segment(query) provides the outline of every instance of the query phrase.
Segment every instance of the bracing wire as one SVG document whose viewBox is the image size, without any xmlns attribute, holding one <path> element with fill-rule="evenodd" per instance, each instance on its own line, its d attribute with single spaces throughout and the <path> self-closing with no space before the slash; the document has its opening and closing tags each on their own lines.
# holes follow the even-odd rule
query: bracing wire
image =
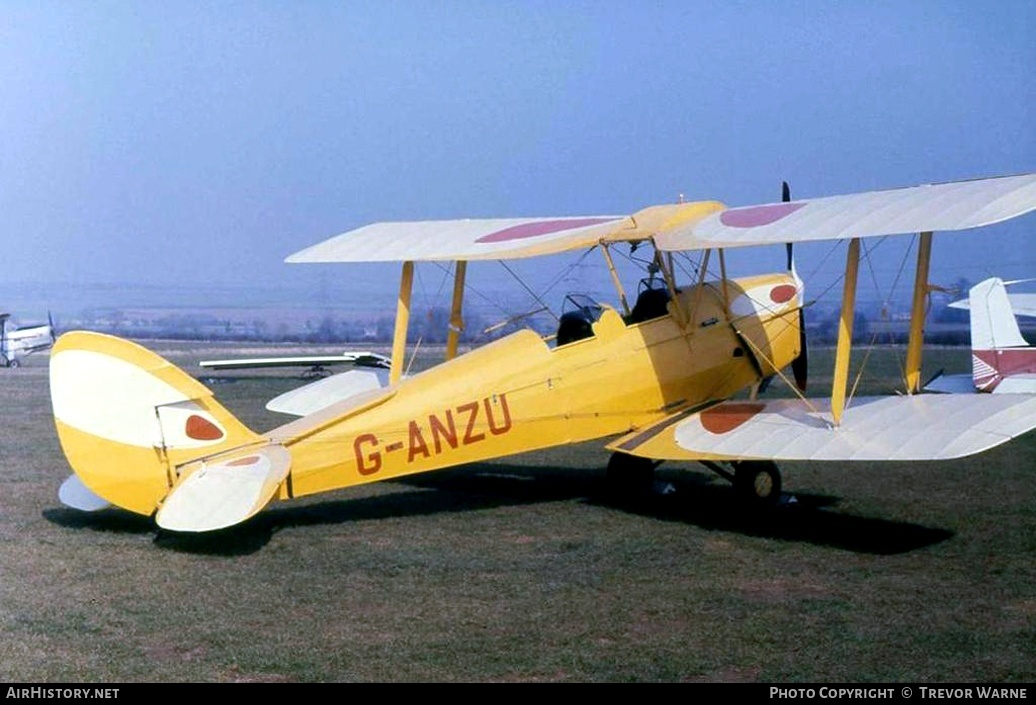
<svg viewBox="0 0 1036 705">
<path fill-rule="evenodd" d="M 888 308 L 897 288 L 907 261 L 912 250 L 915 238 L 912 238 L 903 256 L 887 295 L 882 297 L 882 319 L 887 322 L 888 318 Z M 876 346 L 879 333 L 876 331 L 872 333 L 859 368 L 847 399 L 847 404 L 854 397 L 858 388 L 871 355 Z M 877 276 L 873 266 L 872 253 L 885 242 L 886 237 L 882 237 L 872 246 L 863 253 L 875 290 L 881 295 L 881 288 L 877 280 Z M 897 351 L 896 358 L 902 378 L 905 375 L 905 362 L 902 356 Z"/>
<path fill-rule="evenodd" d="M 499 260 L 501 265 L 522 287 L 533 299 L 543 307 L 558 321 L 559 317 L 543 300 L 541 296 L 531 289 L 525 281 L 515 273 L 513 269 L 509 266 L 505 260 Z"/>
<path fill-rule="evenodd" d="M 443 274 L 434 297 L 430 298 L 421 273 L 423 268 L 415 266 L 415 276 L 418 282 L 418 286 L 426 309 L 426 316 L 431 317 L 435 306 L 439 303 L 446 282 L 451 269 L 450 267 L 441 267 Z M 422 333 L 415 342 L 408 361 L 405 367 L 405 374 L 409 375 L 412 368 L 417 358 L 418 353 L 423 342 L 424 332 Z"/>
</svg>

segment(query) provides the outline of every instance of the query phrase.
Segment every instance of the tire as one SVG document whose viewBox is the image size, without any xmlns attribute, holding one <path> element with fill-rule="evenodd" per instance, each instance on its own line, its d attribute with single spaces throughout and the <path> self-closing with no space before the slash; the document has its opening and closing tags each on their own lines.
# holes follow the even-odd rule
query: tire
<svg viewBox="0 0 1036 705">
<path fill-rule="evenodd" d="M 649 494 L 654 480 L 654 471 L 657 464 L 653 460 L 621 453 L 613 453 L 609 460 L 606 472 L 606 481 L 609 493 L 618 498 L 624 498 L 634 496 L 641 496 Z"/>
<path fill-rule="evenodd" d="M 14 368 L 18 368 L 21 364 L 19 360 L 17 359 L 11 359 L 9 363 L 9 367 Z"/>
<path fill-rule="evenodd" d="M 734 464 L 735 473 L 734 484 L 736 491 L 745 499 L 755 504 L 765 506 L 775 506 L 781 496 L 782 490 L 781 475 L 776 464 L 771 461 L 742 461 Z"/>
</svg>

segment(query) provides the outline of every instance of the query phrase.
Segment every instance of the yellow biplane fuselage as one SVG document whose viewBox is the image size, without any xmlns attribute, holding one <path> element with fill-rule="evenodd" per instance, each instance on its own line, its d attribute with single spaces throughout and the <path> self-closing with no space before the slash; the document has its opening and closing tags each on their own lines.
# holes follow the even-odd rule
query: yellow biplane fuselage
<svg viewBox="0 0 1036 705">
<path fill-rule="evenodd" d="M 281 498 L 300 496 L 548 447 L 626 433 L 683 410 L 727 398 L 777 372 L 799 356 L 799 293 L 794 278 L 784 273 L 701 285 L 681 291 L 659 317 L 628 324 L 616 310 L 604 306 L 588 337 L 555 346 L 531 330 L 519 331 L 363 398 L 346 401 L 273 430 L 267 437 L 291 450 L 291 473 L 280 491 Z"/>
</svg>

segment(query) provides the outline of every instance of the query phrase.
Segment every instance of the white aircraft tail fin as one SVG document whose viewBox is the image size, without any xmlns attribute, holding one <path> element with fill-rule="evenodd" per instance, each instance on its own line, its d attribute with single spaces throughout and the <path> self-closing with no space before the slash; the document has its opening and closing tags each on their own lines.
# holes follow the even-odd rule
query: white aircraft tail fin
<svg viewBox="0 0 1036 705">
<path fill-rule="evenodd" d="M 994 391 L 1005 378 L 1012 376 L 1036 371 L 1036 348 L 1030 347 L 1021 333 L 1003 282 L 1000 278 L 990 278 L 972 287 L 969 294 L 972 359 L 972 377 L 975 388 L 981 391 Z"/>
<path fill-rule="evenodd" d="M 989 350 L 1029 346 L 1020 331 L 1003 281 L 998 278 L 990 278 L 972 287 L 969 294 L 971 315 L 971 344 L 973 350 Z"/>
</svg>

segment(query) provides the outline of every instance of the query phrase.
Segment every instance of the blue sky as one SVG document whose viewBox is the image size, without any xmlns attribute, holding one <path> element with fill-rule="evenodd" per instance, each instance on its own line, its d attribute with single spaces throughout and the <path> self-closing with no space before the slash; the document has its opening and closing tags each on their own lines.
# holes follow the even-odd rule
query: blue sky
<svg viewBox="0 0 1036 705">
<path fill-rule="evenodd" d="M 283 264 L 284 256 L 338 233 L 378 220 L 628 213 L 677 198 L 721 200 L 732 206 L 777 200 L 782 178 L 799 198 L 1036 170 L 1036 3 L 1011 1 L 807 2 L 424 1 L 420 2 L 0 2 L 0 201 L 5 279 L 52 289 L 87 282 L 185 287 L 214 285 L 318 291 L 345 280 L 363 286 L 395 288 L 396 268 Z M 937 236 L 932 279 L 1036 276 L 1036 214 L 990 230 Z M 801 253 L 800 270 L 828 286 L 843 261 L 823 248 Z M 886 278 L 900 268 L 902 250 L 890 245 L 873 265 Z M 779 269 L 781 259 L 748 257 L 751 268 Z M 552 262 L 522 263 L 537 275 L 557 267 Z"/>
</svg>

